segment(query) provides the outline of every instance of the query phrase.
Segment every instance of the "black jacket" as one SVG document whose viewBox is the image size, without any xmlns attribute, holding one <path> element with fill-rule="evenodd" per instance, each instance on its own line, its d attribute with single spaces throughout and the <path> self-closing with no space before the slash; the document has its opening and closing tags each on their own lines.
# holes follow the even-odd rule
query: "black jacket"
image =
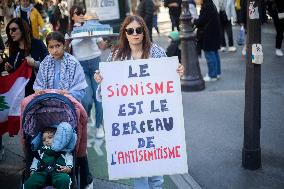
<svg viewBox="0 0 284 189">
<path fill-rule="evenodd" d="M 175 16 L 179 17 L 181 13 L 181 8 L 182 0 L 164 0 L 164 6 L 169 8 L 169 14 Z M 168 5 L 172 3 L 176 3 L 175 2 L 178 4 L 178 7 L 169 7 Z"/>
<path fill-rule="evenodd" d="M 278 18 L 278 13 L 284 13 L 284 1 L 282 0 L 268 0 L 267 3 L 267 7 L 269 15 L 273 18 L 273 19 Z"/>
<path fill-rule="evenodd" d="M 220 36 L 221 36 L 219 16 L 216 8 L 212 0 L 204 0 L 204 2 L 202 6 L 201 5 L 200 15 L 198 19 L 194 20 L 194 25 L 196 25 L 200 33 L 202 33 L 202 37 L 201 48 L 202 49 L 206 51 L 215 51 L 219 49 L 220 47 Z"/>
<path fill-rule="evenodd" d="M 138 15 L 142 17 L 147 25 L 148 27 L 148 25 L 152 26 L 152 21 L 154 9 L 154 5 L 152 1 L 153 0 L 141 0 L 138 7 Z"/>
</svg>

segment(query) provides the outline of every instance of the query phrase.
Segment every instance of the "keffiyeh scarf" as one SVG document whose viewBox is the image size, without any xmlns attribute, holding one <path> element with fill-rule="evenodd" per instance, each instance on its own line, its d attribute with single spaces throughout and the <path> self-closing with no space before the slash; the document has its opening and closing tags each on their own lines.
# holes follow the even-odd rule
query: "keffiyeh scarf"
<svg viewBox="0 0 284 189">
<path fill-rule="evenodd" d="M 60 75 L 59 88 L 57 89 L 66 90 L 70 92 L 72 92 L 70 91 L 85 89 L 87 86 L 84 73 L 82 68 L 79 62 L 71 55 L 67 53 L 65 53 L 62 60 L 60 68 Z M 34 84 L 34 90 L 55 89 L 54 86 L 55 65 L 55 61 L 53 57 L 49 54 L 41 63 L 39 69 L 36 80 Z"/>
</svg>

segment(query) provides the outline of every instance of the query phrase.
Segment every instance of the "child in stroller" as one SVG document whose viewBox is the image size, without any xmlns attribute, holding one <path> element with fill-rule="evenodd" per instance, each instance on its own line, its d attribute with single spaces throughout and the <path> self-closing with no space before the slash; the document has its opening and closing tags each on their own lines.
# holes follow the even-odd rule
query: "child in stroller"
<svg viewBox="0 0 284 189">
<path fill-rule="evenodd" d="M 44 90 L 41 95 L 34 94 L 27 97 L 22 101 L 21 108 L 22 112 L 21 117 L 22 126 L 21 126 L 23 138 L 24 152 L 25 152 L 26 168 L 23 175 L 23 181 L 27 179 L 30 174 L 30 168 L 39 168 L 33 165 L 40 165 L 40 162 L 32 164 L 33 158 L 36 162 L 37 150 L 41 148 L 42 134 L 46 128 L 50 128 L 52 126 L 56 128 L 56 133 L 55 133 L 53 142 L 51 149 L 57 152 L 72 152 L 73 158 L 73 164 L 71 164 L 71 158 L 66 165 L 73 166 L 72 171 L 69 175 L 72 180 L 72 188 L 85 188 L 87 183 L 88 184 L 92 182 L 92 177 L 88 176 L 89 168 L 82 162 L 86 159 L 87 137 L 87 130 L 86 126 L 87 122 L 87 114 L 83 107 L 75 98 L 70 95 L 65 94 L 63 95 L 57 90 Z M 52 185 L 52 179 L 48 177 L 47 185 Z M 65 134 L 69 131 L 68 133 L 73 133 L 70 138 L 70 134 Z M 71 124 L 72 129 L 69 128 Z M 71 138 L 75 138 L 76 136 L 77 140 Z M 65 126 L 69 124 L 69 127 Z"/>
<path fill-rule="evenodd" d="M 75 146 L 77 137 L 71 125 L 66 122 L 63 122 L 58 125 L 53 126 L 44 128 L 42 132 L 37 135 L 32 141 L 32 149 L 40 145 L 40 149 L 38 150 L 39 154 L 35 154 L 32 164 L 30 168 L 31 172 L 31 175 L 25 183 L 24 186 L 25 189 L 40 188 L 45 187 L 47 179 L 51 180 L 52 185 L 58 189 L 65 189 L 70 188 L 72 182 L 69 173 L 71 173 L 71 169 L 73 168 L 73 156 L 71 152 Z M 42 139 L 42 145 L 41 143 L 40 139 Z"/>
</svg>

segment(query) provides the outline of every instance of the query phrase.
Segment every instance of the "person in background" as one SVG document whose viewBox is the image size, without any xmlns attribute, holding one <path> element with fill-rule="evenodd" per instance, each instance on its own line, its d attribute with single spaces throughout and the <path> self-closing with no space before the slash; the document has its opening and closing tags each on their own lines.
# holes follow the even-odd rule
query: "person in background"
<svg viewBox="0 0 284 189">
<path fill-rule="evenodd" d="M 153 21 L 153 28 L 155 28 L 158 34 L 159 36 L 160 34 L 158 26 L 158 14 L 160 11 L 160 4 L 161 6 L 160 0 L 153 0 L 154 6 Z"/>
<path fill-rule="evenodd" d="M 40 13 L 39 12 L 33 5 L 30 1 L 31 0 L 20 0 L 20 6 L 17 6 L 16 11 L 15 9 L 14 17 L 18 17 L 21 18 L 27 22 L 31 28 L 32 34 L 34 38 L 39 39 L 40 35 L 39 32 L 41 27 L 42 28 L 44 26 L 44 22 Z"/>
<path fill-rule="evenodd" d="M 148 31 L 146 24 L 143 19 L 139 16 L 133 15 L 135 16 L 127 16 L 124 20 L 122 24 L 120 29 L 119 40 L 117 45 L 109 56 L 107 61 L 122 61 L 131 59 L 135 60 L 138 59 L 159 58 L 167 56 L 164 49 L 153 43 L 151 43 Z M 152 176 L 154 177 L 138 178 L 134 179 L 134 189 L 148 189 L 150 188 L 161 189 L 164 181 L 163 176 Z M 99 69 L 94 76 L 96 82 L 101 83 L 102 81 L 102 76 L 99 72 Z M 184 70 L 183 66 L 180 63 L 177 69 L 177 73 L 181 76 L 183 74 Z M 96 96 L 100 98 L 100 94 Z"/>
<path fill-rule="evenodd" d="M 99 64 L 101 60 L 100 58 L 101 54 L 102 54 L 100 50 L 105 50 L 110 45 L 100 37 L 96 38 L 74 39 L 71 42 L 72 53 L 75 57 L 80 63 L 83 68 L 88 86 L 86 89 L 86 95 L 82 100 L 82 104 L 87 112 L 88 116 L 91 117 L 91 109 L 94 102 L 95 108 L 96 122 L 95 127 L 96 125 L 96 138 L 100 139 L 104 137 L 104 131 L 102 123 L 103 121 L 103 116 L 102 103 L 96 100 L 96 92 L 98 84 L 95 81 L 93 77 L 95 70 L 99 69 Z M 84 14 L 85 16 L 85 11 L 81 6 L 73 5 L 70 10 L 70 34 L 74 27 L 83 27 L 85 20 Z"/>
<path fill-rule="evenodd" d="M 33 37 L 30 31 L 30 28 L 27 22 L 20 18 L 14 18 L 6 25 L 6 33 L 8 38 L 7 43 L 8 48 L 9 46 L 9 57 L 5 65 L 5 70 L 9 72 L 14 72 L 22 63 L 25 58 L 29 65 L 34 68 L 31 78 L 26 86 L 25 91 L 25 96 L 27 96 L 34 93 L 32 86 L 36 76 L 36 72 L 35 69 L 39 68 L 40 63 L 45 57 L 48 53 L 47 49 L 42 41 L 34 38 Z M 0 62 L 3 62 L 2 58 L 0 58 Z"/>
<path fill-rule="evenodd" d="M 34 0 L 34 6 L 38 11 L 41 15 L 41 16 L 43 19 L 44 21 L 47 17 L 47 14 L 44 6 L 44 2 L 41 0 Z"/>
<path fill-rule="evenodd" d="M 152 0 L 140 0 L 140 2 L 138 6 L 137 13 L 137 14 L 143 18 L 147 26 L 150 39 L 152 42 L 152 34 L 153 20 L 154 8 L 154 4 Z"/>
<path fill-rule="evenodd" d="M 237 50 L 235 46 L 234 45 L 233 35 L 232 28 L 232 23 L 231 18 L 233 18 L 233 21 L 236 20 L 236 15 L 235 11 L 234 2 L 233 0 L 220 0 L 218 1 L 219 11 L 220 20 L 221 30 L 221 49 L 219 49 L 223 52 L 227 50 L 226 44 L 225 33 L 226 32 L 228 39 L 229 44 L 228 45 L 228 51 L 230 52 L 234 52 Z"/>
<path fill-rule="evenodd" d="M 196 5 L 196 1 L 198 0 L 189 0 L 189 10 L 191 14 L 192 18 L 197 19 L 198 17 Z"/>
<path fill-rule="evenodd" d="M 7 0 L 6 3 L 6 8 L 5 6 L 6 10 L 5 15 L 7 24 L 13 17 L 15 9 L 15 5 L 13 0 Z"/>
<path fill-rule="evenodd" d="M 172 31 L 174 31 L 176 26 L 178 31 L 180 30 L 179 25 L 180 20 L 179 22 L 179 20 L 181 12 L 181 6 L 182 0 L 164 0 L 164 6 L 169 8 L 169 13 L 172 25 Z"/>
<path fill-rule="evenodd" d="M 193 19 L 193 24 L 196 25 L 197 29 L 197 33 L 199 33 L 200 37 L 199 44 L 201 48 L 204 52 L 207 63 L 208 69 L 208 74 L 203 78 L 205 82 L 216 81 L 221 77 L 221 70 L 220 57 L 218 51 L 220 47 L 220 26 L 219 15 L 217 9 L 212 0 L 201 0 L 201 7 L 200 14 L 198 19 Z"/>
<path fill-rule="evenodd" d="M 268 11 L 273 20 L 276 32 L 275 51 L 275 55 L 281 57 L 283 56 L 283 51 L 281 50 L 283 38 L 284 26 L 284 1 L 282 0 L 268 0 L 267 5 L 268 7 Z"/>
<path fill-rule="evenodd" d="M 56 8 L 53 1 L 51 0 L 49 1 L 48 2 L 48 12 L 49 22 L 52 24 L 53 30 L 54 31 L 58 30 L 56 28 L 56 23 L 57 25 L 55 18 L 55 8 Z"/>
<path fill-rule="evenodd" d="M 239 24 L 241 23 L 241 17 L 240 19 L 241 14 L 240 16 L 241 4 L 241 0 L 235 0 L 235 4 L 236 18 L 237 18 L 236 23 Z"/>
<path fill-rule="evenodd" d="M 62 0 L 58 0 L 58 4 L 55 7 L 54 15 L 55 19 L 56 22 L 57 20 L 56 27 L 57 31 L 61 32 L 64 36 L 67 32 L 68 33 L 69 24 L 69 20 L 68 3 L 66 1 Z"/>
</svg>

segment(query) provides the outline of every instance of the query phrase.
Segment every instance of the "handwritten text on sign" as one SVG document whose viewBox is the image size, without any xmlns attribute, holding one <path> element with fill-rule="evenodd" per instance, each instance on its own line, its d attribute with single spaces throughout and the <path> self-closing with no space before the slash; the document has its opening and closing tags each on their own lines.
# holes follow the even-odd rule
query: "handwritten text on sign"
<svg viewBox="0 0 284 189">
<path fill-rule="evenodd" d="M 100 63 L 100 69 L 103 76 L 102 89 L 105 131 L 109 178 L 112 179 L 133 178 L 151 176 L 187 173 L 187 163 L 185 139 L 183 114 L 181 93 L 179 76 L 176 71 L 178 65 L 178 61 L 177 57 L 141 60 Z"/>
</svg>

